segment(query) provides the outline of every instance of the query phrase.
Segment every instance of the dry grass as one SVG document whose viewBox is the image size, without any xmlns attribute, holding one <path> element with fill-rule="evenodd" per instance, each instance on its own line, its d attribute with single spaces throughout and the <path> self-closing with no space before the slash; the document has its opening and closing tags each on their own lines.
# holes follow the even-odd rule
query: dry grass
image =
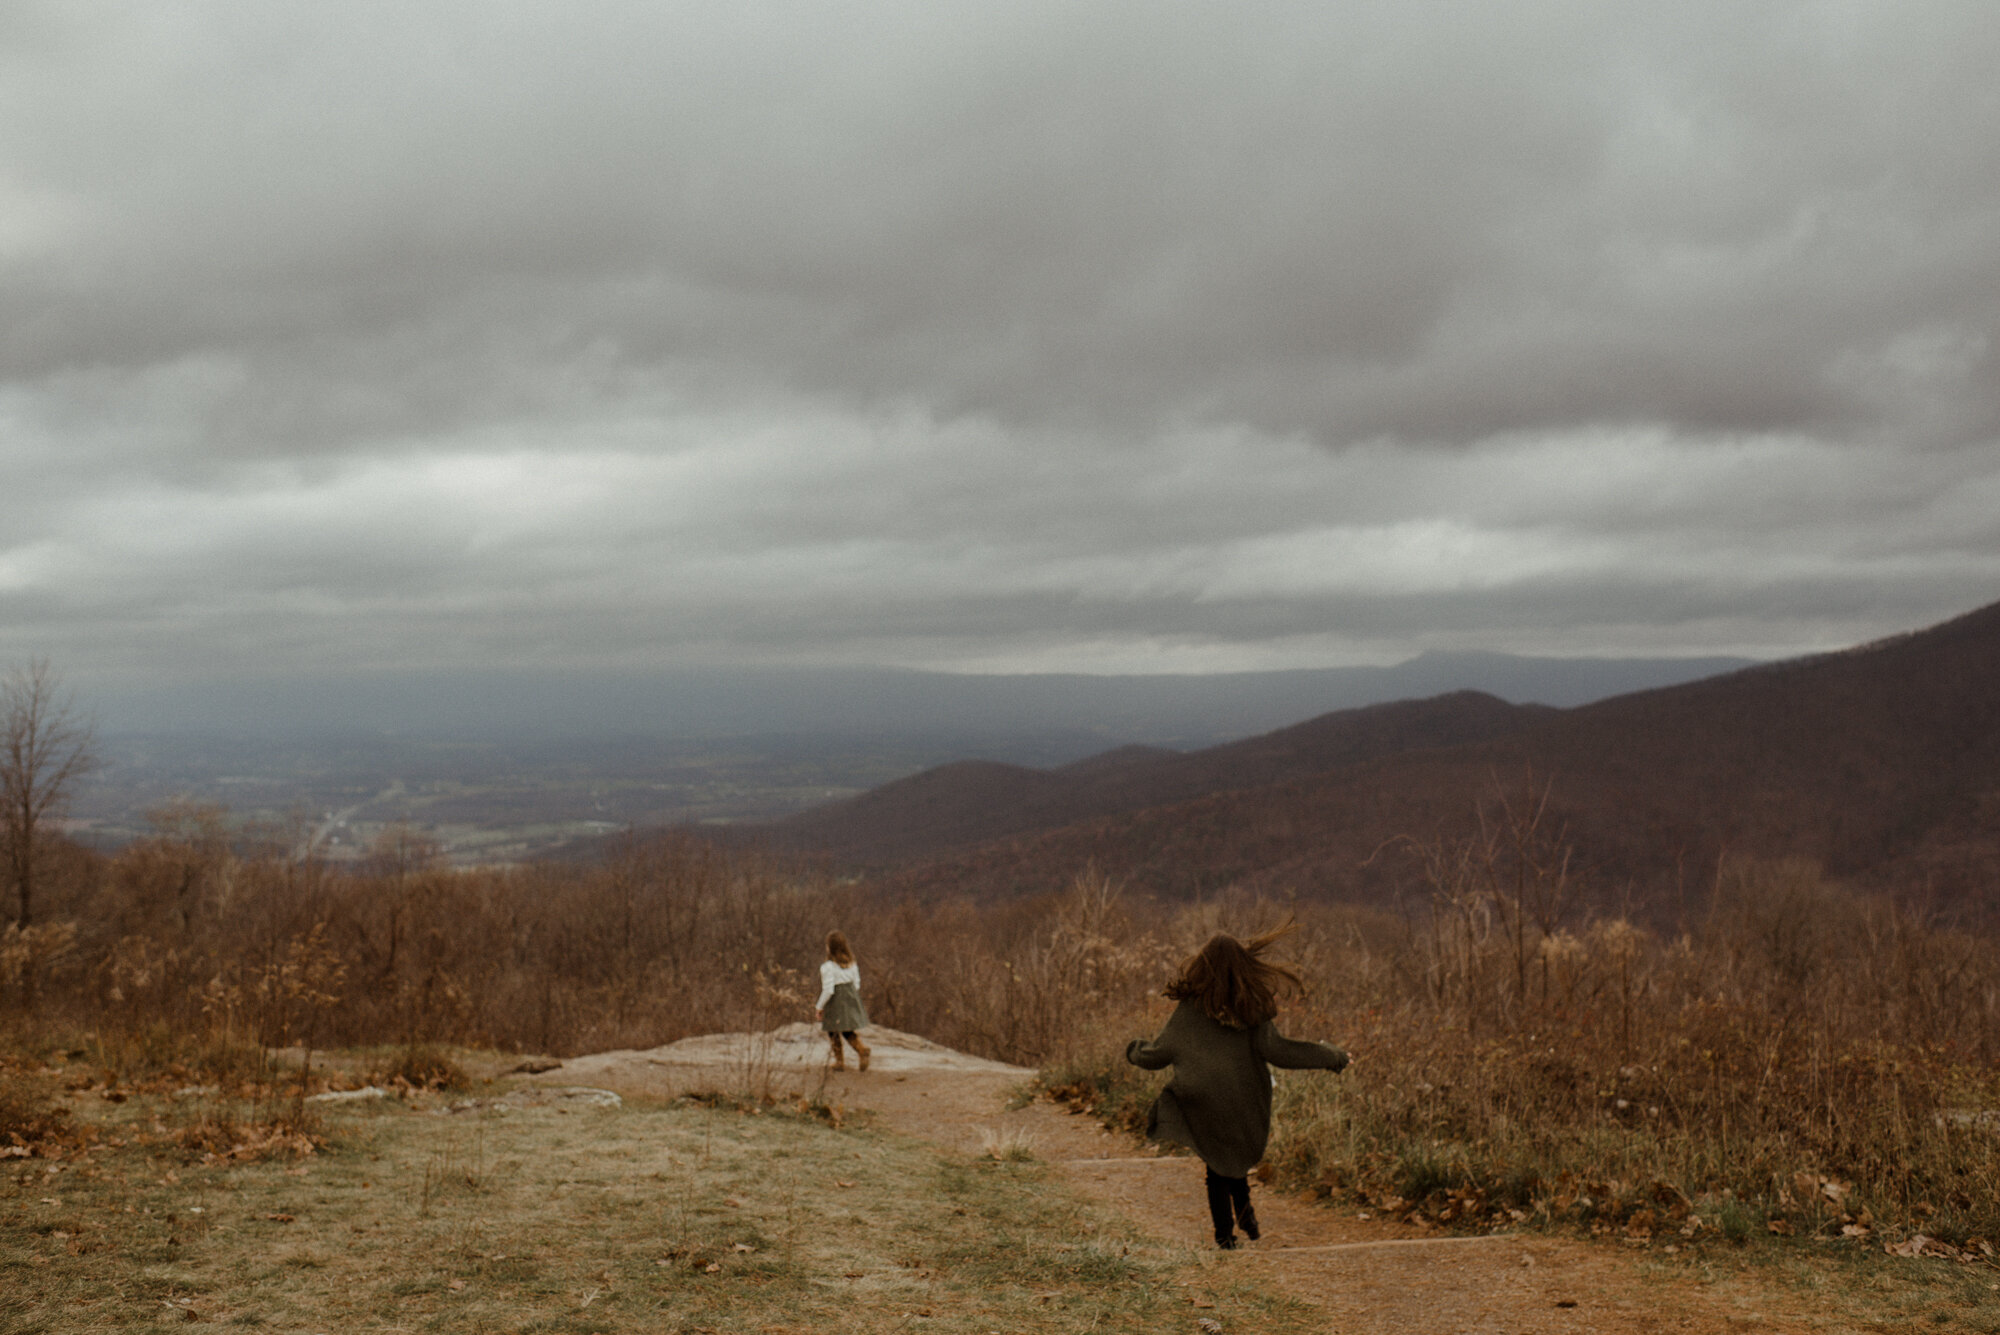
<svg viewBox="0 0 2000 1335">
<path fill-rule="evenodd" d="M 82 857 L 56 892 L 33 951 L 14 950 L 0 974 L 0 1009 L 47 1043 L 87 1046 L 118 1079 L 141 1079 L 174 1066 L 206 1084 L 276 1048 L 377 1045 L 402 1049 L 414 1060 L 440 1045 L 469 1045 L 558 1055 L 658 1045 L 701 1033 L 762 1030 L 809 1015 L 825 931 L 840 925 L 860 948 L 871 1018 L 979 1054 L 1031 1065 L 1091 1042 L 1090 1017 L 1115 1015 L 1170 965 L 1163 936 L 1131 932 L 1129 909 L 1112 883 L 1086 869 L 1063 893 L 999 904 L 882 902 L 849 885 L 677 836 L 632 840 L 600 865 L 462 872 L 428 864 L 401 834 L 375 864 L 347 870 L 235 849 L 208 824 L 175 817 L 157 837 L 95 862 Z M 409 1084 L 450 1080 L 450 1072 L 410 1070 Z"/>
<path fill-rule="evenodd" d="M 947 1157 L 896 1136 L 762 1106 L 721 1101 L 613 1108 L 477 1108 L 450 1115 L 444 1097 L 418 1095 L 329 1113 L 330 1147 L 298 1160 L 204 1163 L 142 1134 L 173 1110 L 147 1096 L 115 1107 L 98 1150 L 57 1162 L 32 1161 L 0 1174 L 0 1332 L 100 1331 L 197 1320 L 239 1327 L 297 1330 L 620 1331 L 887 1331 L 921 1327 L 938 1331 L 1160 1329 L 1187 1322 L 1177 1251 L 1143 1240 L 1066 1192 L 1035 1162 Z M 1235 1329 L 1307 1330 L 1300 1308 L 1255 1293 L 1222 1291 L 1214 1314 Z"/>
<path fill-rule="evenodd" d="M 1022 1163 L 1034 1161 L 1037 1157 L 1038 1141 L 1033 1132 L 1023 1127 L 1016 1126 L 999 1129 L 983 1127 L 979 1130 L 982 1156 L 996 1161 Z"/>
<path fill-rule="evenodd" d="M 1280 1020 L 1287 1032 L 1341 1042 L 1357 1059 L 1342 1077 L 1279 1072 L 1274 1137 L 1259 1176 L 1358 1212 L 1459 1229 L 1540 1229 L 1594 1236 L 1671 1264 L 1768 1269 L 1806 1298 L 1836 1290 L 1857 1323 L 1922 1319 L 2000 1331 L 2000 1099 L 2000 950 L 1888 901 L 1847 894 L 1799 863 L 1728 866 L 1702 915 L 1671 935 L 1624 919 L 1537 918 L 1536 895 L 1554 896 L 1548 857 L 1517 879 L 1461 848 L 1457 858 L 1433 858 L 1429 911 L 1401 918 L 1319 911 L 1291 944 L 1310 989 Z M 1137 1128 L 1162 1079 L 1129 1067 L 1113 1037 L 1043 1069 L 1047 1093 L 1126 1129 Z M 1162 1023 L 1168 1006 L 1156 999 L 1129 1003 L 1125 1032 L 1143 1034 Z M 1247 926 L 1271 919 L 1274 907 L 1240 904 L 1234 918 Z"/>
<path fill-rule="evenodd" d="M 95 1098 L 212 1087 L 205 1111 L 172 1127 L 185 1144 L 223 1155 L 317 1134 L 300 1096 L 321 1086 L 312 1055 L 321 1044 L 377 1044 L 369 1078 L 414 1089 L 464 1082 L 465 1044 L 553 1053 L 652 1046 L 696 1033 L 765 1030 L 810 1013 L 810 975 L 827 928 L 841 925 L 860 950 L 872 1018 L 977 1054 L 1042 1067 L 1050 1091 L 1119 1125 L 1135 1126 L 1158 1083 L 1120 1060 L 1125 1039 L 1156 1029 L 1166 1011 L 1157 989 L 1212 930 L 1253 930 L 1297 908 L 1303 928 L 1286 946 L 1310 985 L 1283 1021 L 1289 1032 L 1341 1042 L 1358 1057 L 1347 1075 L 1283 1080 L 1268 1174 L 1340 1205 L 1459 1226 L 1531 1226 L 1599 1234 L 1665 1257 L 1666 1246 L 1874 1255 L 1920 1236 L 1974 1258 L 2000 1238 L 2000 1041 L 2000 948 L 1910 904 L 1849 893 L 1801 862 L 1725 864 L 1683 910 L 1645 920 L 1592 913 L 1563 848 L 1532 801 L 1500 802 L 1475 838 L 1386 849 L 1407 872 L 1409 895 L 1399 914 L 1219 898 L 1194 906 L 1133 903 L 1088 869 L 1063 893 L 995 904 L 871 902 L 854 889 L 678 839 L 634 843 L 601 866 L 455 874 L 404 856 L 354 875 L 165 835 L 99 865 L 50 901 L 65 917 L 9 956 L 0 998 L 32 1058 L 77 1051 Z M 769 1063 L 750 1051 L 731 1086 L 754 1097 L 772 1093 Z M 0 1111 L 17 1121 L 53 1105 L 17 1085 L 0 1088 Z M 1889 1273 L 1913 1273 L 1935 1262 L 1895 1258 Z M 987 1161 L 1027 1172 L 1005 1148 Z"/>
</svg>

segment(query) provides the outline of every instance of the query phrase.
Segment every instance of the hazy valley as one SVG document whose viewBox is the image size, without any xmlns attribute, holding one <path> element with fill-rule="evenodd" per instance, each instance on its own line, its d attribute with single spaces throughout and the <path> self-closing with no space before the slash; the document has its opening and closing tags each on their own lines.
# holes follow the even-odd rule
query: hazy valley
<svg viewBox="0 0 2000 1335">
<path fill-rule="evenodd" d="M 388 825 L 404 822 L 435 842 L 457 866 L 522 861 L 619 830 L 766 823 L 956 761 L 1056 770 L 1125 745 L 1196 751 L 1337 709 L 1467 688 L 1559 706 L 1741 667 L 1736 659 L 1539 659 L 1486 654 L 1429 654 L 1395 667 L 1181 677 L 990 677 L 882 671 L 683 673 L 651 678 L 469 678 L 344 686 L 236 683 L 114 694 L 105 705 L 99 768 L 77 791 L 70 830 L 85 843 L 107 849 L 149 833 L 153 815 L 176 802 L 223 808 L 239 830 L 340 861 L 359 858 Z"/>
<path fill-rule="evenodd" d="M 478 1112 L 465 1069 L 546 1070 L 549 1061 L 733 1032 L 753 1046 L 811 1013 L 813 969 L 836 923 L 866 959 L 870 1022 L 1035 1071 L 1038 1095 L 1126 1134 L 1141 1128 L 1160 1082 L 1124 1061 L 1125 1042 L 1163 1023 L 1162 983 L 1210 934 L 1296 920 L 1283 949 L 1301 977 L 1285 1024 L 1336 1037 L 1358 1060 L 1340 1083 L 1285 1082 L 1261 1177 L 1368 1236 L 1602 1239 L 1658 1262 L 1843 1293 L 1866 1291 L 1864 1329 L 1888 1312 L 1966 1310 L 2000 1321 L 1982 1277 L 2000 1233 L 2000 961 L 1989 920 L 2000 849 L 2000 604 L 1890 641 L 1559 707 L 1465 689 L 1354 706 L 1206 746 L 1111 746 L 1089 728 L 1005 738 L 905 733 L 901 743 L 693 740 L 223 744 L 120 740 L 93 792 L 103 849 L 52 838 L 0 939 L 0 1003 L 22 1022 L 0 1053 L 0 1145 L 29 1167 L 0 1172 L 0 1219 L 32 1239 L 22 1252 L 28 1303 L 115 1302 L 122 1259 L 190 1257 L 187 1303 L 290 1303 L 236 1240 L 116 1218 L 83 1183 L 194 1174 L 213 1192 L 276 1191 L 252 1225 L 302 1217 L 244 1158 L 364 1144 L 377 1113 L 328 1117 L 305 1100 L 357 1081 L 400 1089 L 430 1127 L 437 1096 Z M 780 1099 L 750 1060 L 684 1107 L 799 1115 L 799 1134 L 837 1135 L 849 1108 L 805 1093 Z M 362 1265 L 381 1313 L 456 1301 L 448 1279 L 422 1294 Z M 659 1297 L 667 1264 L 633 1241 L 631 1291 Z M 704 1277 L 725 1273 L 711 1234 L 684 1250 Z M 406 1168 L 425 1219 L 436 1170 Z M 50 1174 L 75 1170 L 77 1186 L 51 1196 Z M 484 1284 L 483 1255 L 456 1279 Z"/>
<path fill-rule="evenodd" d="M 115 734 L 101 740 L 102 765 L 73 805 L 68 829 L 80 841 L 106 850 L 154 833 L 159 813 L 178 808 L 218 808 L 242 838 L 275 843 L 339 862 L 360 858 L 391 825 L 406 825 L 436 844 L 454 866 L 519 862 L 616 830 L 771 820 L 890 780 L 944 758 L 934 749 L 837 739 L 786 738 L 551 741 L 531 744 L 368 736 L 280 741 L 226 736 Z"/>
</svg>

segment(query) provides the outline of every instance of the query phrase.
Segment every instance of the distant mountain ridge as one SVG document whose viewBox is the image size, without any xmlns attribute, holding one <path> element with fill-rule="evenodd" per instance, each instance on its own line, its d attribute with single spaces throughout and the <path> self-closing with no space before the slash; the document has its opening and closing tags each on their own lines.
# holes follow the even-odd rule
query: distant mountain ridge
<svg viewBox="0 0 2000 1335">
<path fill-rule="evenodd" d="M 928 770 L 844 801 L 811 809 L 780 824 L 778 838 L 784 845 L 871 861 L 897 861 L 1000 837 L 1198 798 L 1208 794 L 1312 777 L 1339 766 L 1388 755 L 1484 740 L 1516 730 L 1553 712 L 1547 706 L 1513 705 L 1481 692 L 1462 691 L 1422 701 L 1393 702 L 1333 713 L 1263 735 L 1190 753 L 1131 745 L 1056 769 L 1040 770 L 985 761 L 964 761 Z"/>
<path fill-rule="evenodd" d="M 79 685 L 93 702 L 103 732 L 254 734 L 265 738 L 399 735 L 494 740 L 513 745 L 541 738 L 570 743 L 581 738 L 923 738 L 935 751 L 1040 765 L 1063 764 L 1127 742 L 1189 749 L 1258 734 L 1337 709 L 1474 688 L 1513 702 L 1569 705 L 1745 666 L 1741 658 L 1561 659 L 1481 653 L 1428 653 L 1394 666 L 1189 675 L 959 674 L 883 668 L 689 668 L 655 671 L 397 673 L 317 679 L 289 676 L 119 689 Z"/>
<path fill-rule="evenodd" d="M 1836 874 L 1884 884 L 1920 882 L 1960 900 L 2000 886 L 2000 603 L 1928 629 L 1836 653 L 1753 667 L 1565 709 L 1515 705 L 1473 692 L 1337 712 L 1262 736 L 1180 756 L 1099 757 L 1072 772 L 998 771 L 975 764 L 921 774 L 785 822 L 782 840 L 877 869 L 889 886 L 1013 894 L 1057 886 L 1088 860 L 1144 889 L 1177 896 L 1232 884 L 1339 897 L 1377 897 L 1408 889 L 1408 865 L 1375 855 L 1398 840 L 1466 832 L 1494 788 L 1548 783 L 1552 820 L 1564 829 L 1600 893 L 1658 897 L 1705 885 L 1718 857 L 1805 855 Z"/>
</svg>

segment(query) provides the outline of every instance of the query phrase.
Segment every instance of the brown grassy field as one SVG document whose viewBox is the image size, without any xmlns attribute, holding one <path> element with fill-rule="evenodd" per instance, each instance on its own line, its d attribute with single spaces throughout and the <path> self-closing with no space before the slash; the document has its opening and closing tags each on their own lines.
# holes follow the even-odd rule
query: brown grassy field
<svg viewBox="0 0 2000 1335">
<path fill-rule="evenodd" d="M 1132 899 L 1087 870 L 1062 892 L 996 904 L 870 900 L 856 887 L 680 838 L 633 842 L 599 866 L 473 872 L 443 870 L 406 836 L 355 871 L 235 851 L 202 813 L 180 813 L 154 838 L 109 859 L 73 858 L 40 926 L 0 938 L 0 1010 L 13 1060 L 0 1069 L 0 1147 L 20 1175 L 96 1152 L 68 1138 L 40 1071 L 63 1053 L 61 1080 L 105 1101 L 193 1086 L 240 1090 L 235 1124 L 274 1141 L 313 1133 L 298 1092 L 317 1087 L 312 1052 L 377 1044 L 382 1077 L 419 1089 L 438 1080 L 435 1044 L 564 1055 L 804 1019 L 823 932 L 838 924 L 856 941 L 873 1018 L 966 1051 L 1043 1068 L 1052 1093 L 1129 1126 L 1157 1083 L 1117 1059 L 1125 1040 L 1160 1023 L 1159 989 L 1177 961 L 1215 929 L 1247 930 L 1296 912 L 1301 928 L 1287 945 L 1308 986 L 1282 1024 L 1350 1047 L 1357 1062 L 1339 1081 L 1285 1082 L 1266 1178 L 1341 1206 L 1458 1228 L 1527 1227 L 1602 1236 L 1664 1252 L 1693 1238 L 1831 1252 L 1915 1251 L 1985 1272 L 2000 1229 L 2000 951 L 1904 903 L 1843 889 L 1805 862 L 1727 863 L 1673 936 L 1584 908 L 1564 853 L 1533 817 L 1501 814 L 1480 839 L 1408 847 L 1422 891 L 1400 915 L 1226 897 L 1188 906 Z M 307 1059 L 278 1073 L 268 1054 L 282 1048 Z"/>
<path fill-rule="evenodd" d="M 1280 1081 L 1278 1131 L 1262 1171 L 1269 1179 L 1377 1210 L 1462 1226 L 1531 1225 L 1670 1242 L 1706 1229 L 1735 1239 L 1778 1234 L 1871 1248 L 1911 1245 L 1989 1265 L 2000 1233 L 2000 964 L 1987 940 L 1926 926 L 1904 907 L 1831 888 L 1805 863 L 1728 869 L 1713 908 L 1696 930 L 1666 941 L 1620 918 L 1538 930 L 1533 876 L 1518 882 L 1478 857 L 1440 859 L 1439 888 L 1427 914 L 1414 920 L 1346 913 L 1313 915 L 1293 946 L 1309 989 L 1283 1022 L 1295 1032 L 1342 1041 L 1358 1058 L 1342 1081 Z M 1158 1082 L 1123 1064 L 1111 1034 L 1053 1064 L 1051 1088 L 1122 1125 L 1136 1125 Z M 1257 914 L 1210 911 L 1216 923 Z"/>
<path fill-rule="evenodd" d="M 819 1331 L 939 1331 L 1157 1329 L 1189 1310 L 1181 1256 L 1050 1181 L 1049 1167 L 1028 1157 L 944 1155 L 919 1142 L 833 1117 L 825 1107 L 712 1098 L 606 1106 L 498 1099 L 507 1083 L 473 1080 L 470 1089 L 339 1106 L 315 1113 L 307 1139 L 232 1150 L 226 1136 L 204 1151 L 205 1128 L 232 1119 L 218 1095 L 135 1092 L 76 1129 L 88 1143 L 59 1159 L 10 1162 L 0 1174 L 0 1329 L 9 1335 L 135 1329 L 200 1322 L 248 1329 L 574 1332 Z M 1232 1328 L 1303 1331 L 1301 1306 L 1211 1276 L 1201 1301 Z M 370 1073 L 363 1054 L 349 1078 Z"/>
</svg>

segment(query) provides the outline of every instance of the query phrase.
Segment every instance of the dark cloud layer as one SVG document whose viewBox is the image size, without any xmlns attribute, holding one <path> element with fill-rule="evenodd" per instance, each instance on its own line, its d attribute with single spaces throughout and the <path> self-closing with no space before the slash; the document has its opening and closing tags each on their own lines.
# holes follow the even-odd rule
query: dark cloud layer
<svg viewBox="0 0 2000 1335">
<path fill-rule="evenodd" d="M 1391 657 L 1428 646 L 1591 652 L 1786 652 L 1920 624 L 2000 593 L 2000 24 L 1987 4 L 1035 5 L 240 5 L 124 9 L 15 4 L 0 19 L 0 657 L 49 651 L 93 671 L 198 670 L 220 656 L 284 665 L 768 659 L 1016 667 L 1251 667 Z"/>
</svg>

